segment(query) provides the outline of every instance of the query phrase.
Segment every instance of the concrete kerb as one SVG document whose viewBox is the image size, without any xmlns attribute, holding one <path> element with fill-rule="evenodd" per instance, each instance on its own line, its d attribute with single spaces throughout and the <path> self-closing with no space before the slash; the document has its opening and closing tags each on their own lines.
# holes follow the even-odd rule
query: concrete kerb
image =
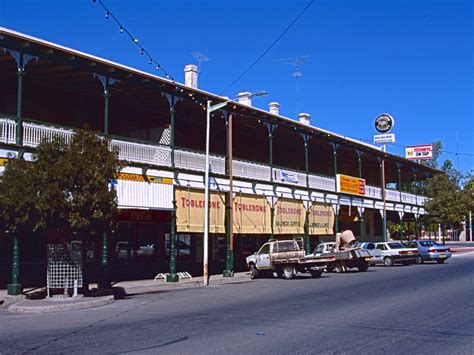
<svg viewBox="0 0 474 355">
<path fill-rule="evenodd" d="M 103 306 L 114 302 L 114 296 L 110 295 L 106 296 L 93 298 L 82 298 L 79 300 L 65 301 L 57 302 L 59 301 L 37 300 L 25 300 L 9 306 L 7 311 L 14 313 L 25 313 L 34 314 L 47 313 L 78 310 Z"/>
</svg>

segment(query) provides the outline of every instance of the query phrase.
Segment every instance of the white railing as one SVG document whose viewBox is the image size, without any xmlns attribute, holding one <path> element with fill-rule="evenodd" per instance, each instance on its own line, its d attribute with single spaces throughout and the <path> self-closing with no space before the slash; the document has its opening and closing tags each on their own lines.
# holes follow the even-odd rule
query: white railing
<svg viewBox="0 0 474 355">
<path fill-rule="evenodd" d="M 333 178 L 314 175 L 309 174 L 309 187 L 315 189 L 328 191 L 335 192 L 336 190 L 336 186 L 335 179 Z"/>
<path fill-rule="evenodd" d="M 369 197 L 377 199 L 381 199 L 382 197 L 381 188 L 367 185 L 366 188 L 366 196 Z"/>
<path fill-rule="evenodd" d="M 391 201 L 400 202 L 400 192 L 398 191 L 386 189 L 386 199 L 387 201 Z"/>
<path fill-rule="evenodd" d="M 416 195 L 408 193 L 401 192 L 401 202 L 412 204 L 416 205 L 417 204 L 417 200 Z"/>
<path fill-rule="evenodd" d="M 232 167 L 233 172 L 233 176 L 253 179 L 266 181 L 270 181 L 271 175 L 271 170 L 269 166 L 251 163 L 238 160 L 233 160 Z"/>
<path fill-rule="evenodd" d="M 73 134 L 73 130 L 48 126 L 29 122 L 23 122 L 23 146 L 35 147 L 45 140 L 50 142 L 55 137 L 61 138 L 67 143 L 69 143 L 70 139 Z"/>
<path fill-rule="evenodd" d="M 416 201 L 417 203 L 416 204 L 420 206 L 424 206 L 425 204 L 428 200 L 428 198 L 423 196 L 416 196 L 417 201 Z"/>
<path fill-rule="evenodd" d="M 0 142 L 8 144 L 15 144 L 16 142 L 16 123 L 14 120 L 6 118 L 0 118 Z"/>
<path fill-rule="evenodd" d="M 162 166 L 171 166 L 171 150 L 169 147 L 160 145 L 154 145 L 124 141 L 115 139 L 110 141 L 109 146 L 110 149 L 115 148 L 119 148 L 119 159 L 134 162 Z"/>
<path fill-rule="evenodd" d="M 205 154 L 200 153 L 181 150 L 175 150 L 175 167 L 182 169 L 198 171 L 203 172 L 205 171 Z M 209 156 L 210 168 L 210 172 L 217 174 L 225 175 L 225 160 L 223 157 L 213 156 Z"/>
</svg>

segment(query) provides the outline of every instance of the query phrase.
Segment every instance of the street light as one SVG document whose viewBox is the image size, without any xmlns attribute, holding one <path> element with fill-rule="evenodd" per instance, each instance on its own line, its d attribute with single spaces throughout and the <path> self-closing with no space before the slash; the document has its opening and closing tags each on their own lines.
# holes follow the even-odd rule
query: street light
<svg viewBox="0 0 474 355">
<path fill-rule="evenodd" d="M 229 102 L 233 102 L 233 99 L 229 99 L 224 102 L 211 106 L 211 101 L 207 99 L 206 120 L 206 148 L 205 171 L 205 202 L 204 225 L 203 250 L 203 273 L 204 285 L 209 285 L 208 264 L 208 253 L 209 231 L 209 152 L 210 130 L 210 119 L 211 113 L 217 110 L 224 108 Z M 260 92 L 251 93 L 249 97 L 259 96 L 263 96 L 267 95 L 267 91 L 258 91 Z M 230 193 L 231 199 L 233 194 L 232 187 L 232 181 L 230 184 Z M 234 223 L 231 219 L 230 224 Z M 228 164 L 232 164 L 231 160 Z"/>
</svg>

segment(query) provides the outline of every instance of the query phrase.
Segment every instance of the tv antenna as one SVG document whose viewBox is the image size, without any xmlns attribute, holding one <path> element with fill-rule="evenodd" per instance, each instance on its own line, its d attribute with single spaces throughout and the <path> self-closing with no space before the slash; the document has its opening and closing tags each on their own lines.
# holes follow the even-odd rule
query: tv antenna
<svg viewBox="0 0 474 355">
<path fill-rule="evenodd" d="M 203 62 L 207 62 L 210 61 L 210 58 L 206 56 L 206 55 L 201 52 L 192 52 L 191 55 L 195 58 L 198 63 L 198 73 L 202 72 L 201 71 L 201 66 Z"/>
<path fill-rule="evenodd" d="M 299 111 L 299 80 L 302 76 L 303 74 L 301 72 L 300 68 L 302 64 L 304 64 L 308 63 L 310 56 L 311 55 L 305 55 L 303 56 L 297 56 L 289 58 L 279 59 L 274 60 L 275 63 L 284 63 L 292 65 L 295 69 L 292 76 L 295 78 L 296 84 L 296 114 L 298 117 Z"/>
</svg>

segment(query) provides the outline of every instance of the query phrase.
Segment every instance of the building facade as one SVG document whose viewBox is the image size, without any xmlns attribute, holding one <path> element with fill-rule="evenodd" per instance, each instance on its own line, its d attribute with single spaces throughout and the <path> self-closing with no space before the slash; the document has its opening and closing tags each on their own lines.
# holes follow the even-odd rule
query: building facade
<svg viewBox="0 0 474 355">
<path fill-rule="evenodd" d="M 57 136 L 68 140 L 76 129 L 85 125 L 109 139 L 111 147 L 119 149 L 119 157 L 127 163 L 115 183 L 120 211 L 118 232 L 108 238 L 107 247 L 113 278 L 142 278 L 169 271 L 170 267 L 197 274 L 202 271 L 205 200 L 206 140 L 206 120 L 207 104 L 229 103 L 210 114 L 209 253 L 211 272 L 244 269 L 244 259 L 270 238 L 302 237 L 308 252 L 322 239 L 328 239 L 341 229 L 350 229 L 362 240 L 381 240 L 386 238 L 386 220 L 402 223 L 417 221 L 424 212 L 425 197 L 403 191 L 402 187 L 432 176 L 437 171 L 382 151 L 374 146 L 355 141 L 309 124 L 309 115 L 301 113 L 299 121 L 280 116 L 277 103 L 270 103 L 269 112 L 252 106 L 250 93 L 242 93 L 236 102 L 198 89 L 195 66 L 186 66 L 186 84 L 163 78 L 0 27 L 0 156 L 2 163 L 18 156 L 18 150 L 24 150 L 26 160 L 42 140 Z M 37 237 L 35 247 L 20 241 L 21 275 L 40 279 L 44 273 L 45 247 Z M 0 237 L 2 270 L 9 270 L 11 263 L 11 240 Z M 101 246 L 91 244 L 86 247 L 90 268 L 98 267 Z"/>
</svg>

